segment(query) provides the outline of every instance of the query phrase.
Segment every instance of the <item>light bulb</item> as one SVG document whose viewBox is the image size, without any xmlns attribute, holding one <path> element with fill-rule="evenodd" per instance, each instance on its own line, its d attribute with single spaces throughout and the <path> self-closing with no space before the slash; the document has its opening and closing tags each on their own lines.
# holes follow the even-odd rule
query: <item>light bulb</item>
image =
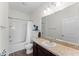
<svg viewBox="0 0 79 59">
<path fill-rule="evenodd" d="M 60 6 L 61 4 L 61 2 L 56 2 L 56 6 Z"/>
<path fill-rule="evenodd" d="M 44 14 L 45 13 L 48 11 L 44 10 Z"/>
<path fill-rule="evenodd" d="M 47 11 L 50 11 L 50 8 L 47 8 Z"/>
</svg>

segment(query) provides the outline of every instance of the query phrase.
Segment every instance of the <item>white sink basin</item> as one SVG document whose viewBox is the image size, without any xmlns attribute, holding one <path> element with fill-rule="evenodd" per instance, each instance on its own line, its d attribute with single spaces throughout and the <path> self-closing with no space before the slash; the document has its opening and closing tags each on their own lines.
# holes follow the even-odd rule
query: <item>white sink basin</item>
<svg viewBox="0 0 79 59">
<path fill-rule="evenodd" d="M 55 42 L 45 41 L 44 43 L 43 41 L 43 46 L 47 48 L 51 48 L 56 46 L 56 43 Z"/>
<path fill-rule="evenodd" d="M 51 43 L 44 44 L 45 47 L 50 48 L 57 46 L 55 45 L 57 44 L 53 42 Z"/>
<path fill-rule="evenodd" d="M 47 40 L 46 40 L 41 43 L 43 44 L 47 44 L 51 42 Z"/>
</svg>

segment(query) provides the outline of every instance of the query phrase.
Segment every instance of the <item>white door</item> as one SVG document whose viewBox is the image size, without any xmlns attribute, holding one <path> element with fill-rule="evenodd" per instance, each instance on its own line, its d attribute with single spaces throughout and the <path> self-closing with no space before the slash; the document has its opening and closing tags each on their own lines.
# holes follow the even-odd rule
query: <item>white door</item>
<svg viewBox="0 0 79 59">
<path fill-rule="evenodd" d="M 27 25 L 26 21 L 16 20 L 11 20 L 10 23 L 10 29 L 9 36 L 11 45 L 12 44 L 16 44 L 20 43 L 25 42 L 26 38 L 26 33 L 27 29 L 26 31 Z"/>
</svg>

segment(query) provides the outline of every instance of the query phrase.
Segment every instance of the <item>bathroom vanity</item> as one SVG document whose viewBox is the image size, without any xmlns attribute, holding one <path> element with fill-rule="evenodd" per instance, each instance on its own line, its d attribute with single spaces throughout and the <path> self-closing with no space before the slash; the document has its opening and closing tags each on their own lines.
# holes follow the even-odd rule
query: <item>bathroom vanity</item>
<svg viewBox="0 0 79 59">
<path fill-rule="evenodd" d="M 55 42 L 52 43 L 54 44 L 48 44 L 53 42 L 48 42 L 50 41 L 44 38 L 38 38 L 34 40 L 33 41 L 34 45 L 33 46 L 33 55 L 36 56 L 79 56 L 79 49 L 73 48 L 70 46 L 65 45 Z M 55 43 L 56 43 L 56 44 L 55 45 Z"/>
<path fill-rule="evenodd" d="M 33 41 L 34 46 L 33 44 L 33 56 L 56 56 L 56 55 L 50 52 L 41 46 L 34 42 Z"/>
</svg>

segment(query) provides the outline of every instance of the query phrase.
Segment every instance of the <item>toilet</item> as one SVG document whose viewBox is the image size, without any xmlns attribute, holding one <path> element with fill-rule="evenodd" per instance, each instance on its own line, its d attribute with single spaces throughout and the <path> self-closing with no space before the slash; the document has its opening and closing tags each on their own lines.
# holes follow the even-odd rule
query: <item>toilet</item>
<svg viewBox="0 0 79 59">
<path fill-rule="evenodd" d="M 27 43 L 25 46 L 26 50 L 26 54 L 30 54 L 33 53 L 33 43 Z"/>
</svg>

